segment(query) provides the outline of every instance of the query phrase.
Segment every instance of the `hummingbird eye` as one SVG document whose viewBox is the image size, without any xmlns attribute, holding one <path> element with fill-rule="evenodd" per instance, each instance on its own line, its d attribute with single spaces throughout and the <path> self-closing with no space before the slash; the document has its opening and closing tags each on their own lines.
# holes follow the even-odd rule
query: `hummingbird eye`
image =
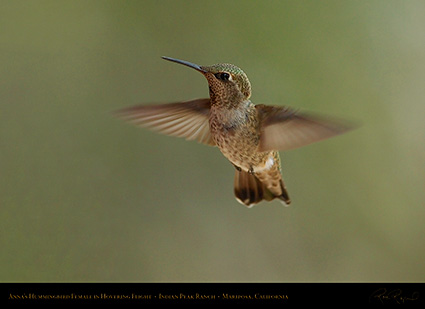
<svg viewBox="0 0 425 309">
<path fill-rule="evenodd" d="M 225 81 L 231 80 L 231 75 L 229 73 L 225 72 L 218 72 L 220 73 L 216 73 L 215 76 L 218 79 Z"/>
</svg>

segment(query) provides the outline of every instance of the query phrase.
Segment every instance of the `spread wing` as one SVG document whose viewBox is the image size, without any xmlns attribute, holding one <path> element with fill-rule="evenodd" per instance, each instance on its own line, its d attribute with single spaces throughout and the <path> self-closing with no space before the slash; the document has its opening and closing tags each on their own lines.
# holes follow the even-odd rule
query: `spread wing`
<svg viewBox="0 0 425 309">
<path fill-rule="evenodd" d="M 140 126 L 149 128 L 160 133 L 178 137 L 183 137 L 189 140 L 194 140 L 209 145 L 216 145 L 211 137 L 209 126 L 210 99 L 197 99 L 191 101 L 158 105 L 136 106 L 123 109 L 117 112 L 118 117 Z"/>
<path fill-rule="evenodd" d="M 261 128 L 259 151 L 280 150 L 284 151 L 300 147 L 325 139 L 344 133 L 353 128 L 345 124 L 341 121 L 307 113 L 299 113 L 291 108 L 283 107 L 260 105 L 256 105 L 257 111 L 260 118 Z"/>
</svg>

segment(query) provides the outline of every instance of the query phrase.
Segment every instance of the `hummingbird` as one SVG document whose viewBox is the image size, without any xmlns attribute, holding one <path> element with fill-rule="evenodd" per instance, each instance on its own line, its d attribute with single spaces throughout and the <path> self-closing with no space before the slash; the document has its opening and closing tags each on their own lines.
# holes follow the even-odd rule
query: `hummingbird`
<svg viewBox="0 0 425 309">
<path fill-rule="evenodd" d="M 261 104 L 256 105 L 250 101 L 251 93 L 251 84 L 246 74 L 237 66 L 227 63 L 221 63 L 208 66 L 201 66 L 187 61 L 166 57 L 161 58 L 189 67 L 201 73 L 207 80 L 209 88 L 209 97 L 182 102 L 154 105 L 141 105 L 127 108 L 117 111 L 118 116 L 139 126 L 146 127 L 163 134 L 194 140 L 200 143 L 217 147 L 221 152 L 235 167 L 234 192 L 237 201 L 249 208 L 263 200 L 269 201 L 277 199 L 287 206 L 292 202 L 282 177 L 281 164 L 278 151 L 285 151 L 300 147 L 341 134 L 351 129 L 342 121 L 299 111 L 286 106 L 273 106 Z"/>
</svg>

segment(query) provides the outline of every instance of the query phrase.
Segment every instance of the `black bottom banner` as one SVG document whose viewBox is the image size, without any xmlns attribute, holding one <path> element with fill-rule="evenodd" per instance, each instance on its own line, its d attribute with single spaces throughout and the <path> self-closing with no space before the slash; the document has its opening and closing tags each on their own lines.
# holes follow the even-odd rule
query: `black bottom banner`
<svg viewBox="0 0 425 309">
<path fill-rule="evenodd" d="M 1 291 L 1 302 L 9 305 L 36 304 L 130 304 L 221 304 L 275 304 L 279 305 L 292 304 L 337 304 L 358 305 L 377 304 L 401 304 L 424 305 L 425 285 L 420 283 L 283 283 L 1 283 L 0 287 Z"/>
</svg>

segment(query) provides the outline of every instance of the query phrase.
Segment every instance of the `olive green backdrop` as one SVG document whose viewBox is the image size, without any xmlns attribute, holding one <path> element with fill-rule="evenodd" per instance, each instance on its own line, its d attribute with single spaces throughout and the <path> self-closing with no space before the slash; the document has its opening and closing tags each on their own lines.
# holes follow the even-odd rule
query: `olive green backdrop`
<svg viewBox="0 0 425 309">
<path fill-rule="evenodd" d="M 425 35 L 425 3 L 420 1 L 0 1 L 0 281 L 37 282 L 62 281 L 81 282 L 185 282 L 414 281 L 425 281 Z M 235 201 L 233 194 L 234 168 L 216 148 L 161 135 L 129 125 L 113 117 L 111 111 L 136 104 L 181 101 L 209 95 L 206 80 L 197 72 L 161 59 L 162 54 L 206 65 L 221 62 L 230 62 L 242 68 L 252 81 L 254 103 L 286 105 L 345 118 L 362 123 L 361 128 L 343 136 L 282 154 L 284 175 L 293 203 L 288 209 L 276 201 L 247 209 Z"/>
</svg>

